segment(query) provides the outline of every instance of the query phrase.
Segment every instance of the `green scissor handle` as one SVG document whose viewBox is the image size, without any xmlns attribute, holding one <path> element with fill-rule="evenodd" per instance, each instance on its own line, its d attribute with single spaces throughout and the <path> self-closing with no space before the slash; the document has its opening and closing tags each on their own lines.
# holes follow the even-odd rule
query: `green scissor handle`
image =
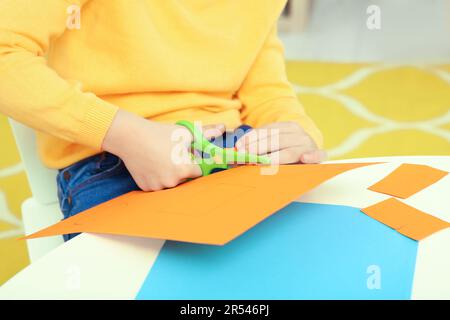
<svg viewBox="0 0 450 320">
<path fill-rule="evenodd" d="M 226 148 L 226 149 L 220 147 L 210 142 L 192 122 L 184 120 L 180 120 L 176 124 L 187 128 L 193 136 L 192 148 L 206 154 L 210 154 L 210 158 L 195 159 L 201 169 L 203 176 L 206 176 L 210 174 L 215 170 L 220 169 L 228 169 L 230 163 L 249 163 L 270 164 L 270 158 L 247 153 L 238 152 L 233 149 Z M 220 159 L 219 163 L 215 160 Z"/>
</svg>

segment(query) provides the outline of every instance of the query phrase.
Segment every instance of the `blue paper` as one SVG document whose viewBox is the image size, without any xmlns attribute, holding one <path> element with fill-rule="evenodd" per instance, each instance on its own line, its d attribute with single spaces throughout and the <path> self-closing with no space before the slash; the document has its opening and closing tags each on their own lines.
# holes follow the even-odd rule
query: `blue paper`
<svg viewBox="0 0 450 320">
<path fill-rule="evenodd" d="M 345 206 L 298 203 L 294 202 L 233 241 L 223 247 L 175 242 L 169 241 L 165 243 L 136 299 L 410 299 L 417 249 L 417 242 L 406 237 L 365 215 L 359 209 Z"/>
</svg>

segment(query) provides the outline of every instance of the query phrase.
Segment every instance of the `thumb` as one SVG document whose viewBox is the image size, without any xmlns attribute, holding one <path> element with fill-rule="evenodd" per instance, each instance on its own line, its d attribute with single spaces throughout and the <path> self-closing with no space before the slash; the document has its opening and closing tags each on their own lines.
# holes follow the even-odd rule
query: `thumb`
<svg viewBox="0 0 450 320">
<path fill-rule="evenodd" d="M 221 136 L 225 132 L 226 128 L 224 124 L 222 123 L 218 124 L 216 124 L 203 126 L 202 131 L 203 129 L 203 135 L 204 135 L 206 139 L 210 139 Z"/>
<path fill-rule="evenodd" d="M 326 160 L 327 156 L 326 152 L 323 150 L 316 150 L 314 151 L 302 154 L 300 160 L 301 163 L 307 164 L 311 164 L 320 163 Z"/>
</svg>

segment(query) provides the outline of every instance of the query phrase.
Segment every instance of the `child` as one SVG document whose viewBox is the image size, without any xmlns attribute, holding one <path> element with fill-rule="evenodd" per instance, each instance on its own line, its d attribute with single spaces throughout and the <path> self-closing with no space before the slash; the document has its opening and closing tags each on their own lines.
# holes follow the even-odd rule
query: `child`
<svg viewBox="0 0 450 320">
<path fill-rule="evenodd" d="M 219 135 L 227 128 L 235 128 L 244 123 L 257 129 L 241 138 L 237 145 L 240 150 L 252 150 L 270 139 L 277 139 L 278 147 L 269 146 L 256 149 L 259 154 L 266 154 L 278 163 L 317 163 L 323 159 L 321 134 L 305 113 L 286 77 L 282 45 L 277 37 L 277 19 L 286 4 L 285 0 L 61 0 L 1 0 L 0 5 L 0 111 L 36 130 L 40 157 L 48 167 L 60 169 L 57 180 L 60 205 L 65 218 L 132 190 L 154 191 L 174 187 L 187 179 L 201 176 L 200 168 L 189 158 L 181 163 L 172 161 L 171 154 L 174 143 L 170 137 L 180 127 L 173 124 L 178 120 L 195 120 L 214 128 L 212 135 Z"/>
</svg>

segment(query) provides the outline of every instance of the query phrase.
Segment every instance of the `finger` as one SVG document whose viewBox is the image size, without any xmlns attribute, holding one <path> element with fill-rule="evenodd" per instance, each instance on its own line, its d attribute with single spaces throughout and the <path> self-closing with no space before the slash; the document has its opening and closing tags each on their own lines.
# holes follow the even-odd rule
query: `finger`
<svg viewBox="0 0 450 320">
<path fill-rule="evenodd" d="M 297 131 L 296 133 L 279 133 L 278 135 L 268 136 L 261 140 L 251 143 L 247 148 L 255 153 L 260 155 L 270 153 L 289 148 L 300 147 L 314 149 L 314 144 L 309 136 L 305 134 L 300 135 Z"/>
<path fill-rule="evenodd" d="M 325 161 L 327 156 L 325 151 L 323 150 L 316 150 L 311 152 L 302 154 L 300 158 L 300 160 L 302 163 L 309 164 L 319 163 Z"/>
<path fill-rule="evenodd" d="M 184 181 L 187 179 L 191 179 L 200 177 L 201 175 L 202 177 L 202 172 L 200 166 L 194 162 L 191 162 L 191 163 L 185 166 L 184 167 L 181 171 L 180 178 L 181 179 Z"/>
<path fill-rule="evenodd" d="M 222 123 L 218 124 L 216 124 L 203 126 L 202 130 L 205 137 L 205 138 L 209 140 L 213 138 L 221 136 L 225 132 L 226 128 L 224 124 Z"/>
<path fill-rule="evenodd" d="M 262 127 L 262 128 L 273 129 L 278 129 L 283 133 L 287 133 L 302 132 L 304 131 L 302 127 L 296 122 L 291 121 L 288 121 L 284 122 L 276 122 L 268 124 Z"/>
<path fill-rule="evenodd" d="M 260 140 L 267 140 L 269 136 L 274 136 L 279 134 L 279 130 L 277 129 L 261 128 L 259 129 L 255 129 L 250 131 L 242 136 L 236 143 L 236 147 L 238 151 L 245 152 L 243 151 L 252 152 L 249 147 L 250 145 L 254 145 L 256 143 Z"/>
<path fill-rule="evenodd" d="M 159 187 L 158 190 L 163 189 L 173 188 L 183 183 L 189 179 L 196 178 L 203 175 L 200 168 L 197 164 L 193 163 L 188 165 L 179 166 L 177 169 L 177 173 L 174 175 L 165 176 L 163 175 L 152 181 L 152 189 Z"/>
<path fill-rule="evenodd" d="M 146 190 L 145 191 L 149 192 L 153 192 L 163 190 L 164 188 L 162 184 L 155 180 L 151 180 L 153 181 L 149 181 L 146 186 Z"/>
<path fill-rule="evenodd" d="M 276 165 L 287 164 L 298 163 L 299 161 L 299 155 L 294 154 L 290 149 L 285 149 L 278 151 L 274 152 L 267 155 L 270 159 L 271 161 L 271 165 Z"/>
<path fill-rule="evenodd" d="M 186 127 L 179 125 L 176 130 L 173 131 L 171 135 L 171 141 L 174 143 L 182 143 L 187 146 L 191 144 L 193 140 L 193 136 L 191 132 Z"/>
<path fill-rule="evenodd" d="M 282 150 L 271 153 L 267 155 L 271 160 L 272 165 L 273 164 L 287 164 L 300 163 L 302 154 L 309 153 L 313 151 L 310 147 L 294 147 L 292 148 L 282 149 Z"/>
<path fill-rule="evenodd" d="M 252 130 L 243 136 L 236 142 L 236 146 L 239 151 L 246 151 L 251 153 L 255 153 L 257 152 L 251 150 L 260 150 L 254 146 L 256 142 L 265 140 L 269 141 L 273 141 L 273 147 L 269 149 L 264 149 L 258 152 L 259 154 L 263 154 L 272 151 L 276 151 L 277 140 L 276 139 L 279 135 L 285 134 L 289 135 L 291 134 L 299 136 L 303 134 L 307 136 L 303 129 L 302 129 L 298 123 L 294 122 L 279 122 L 275 123 L 272 123 L 257 129 Z M 271 145 L 272 143 L 262 142 L 262 145 Z M 289 145 L 285 143 L 285 146 L 278 149 L 279 150 Z M 302 143 L 295 143 L 291 145 L 294 146 Z"/>
<path fill-rule="evenodd" d="M 131 172 L 130 173 L 131 175 L 136 184 L 142 191 L 146 192 L 151 191 L 150 187 L 146 180 L 145 176 L 136 175 Z"/>
</svg>

